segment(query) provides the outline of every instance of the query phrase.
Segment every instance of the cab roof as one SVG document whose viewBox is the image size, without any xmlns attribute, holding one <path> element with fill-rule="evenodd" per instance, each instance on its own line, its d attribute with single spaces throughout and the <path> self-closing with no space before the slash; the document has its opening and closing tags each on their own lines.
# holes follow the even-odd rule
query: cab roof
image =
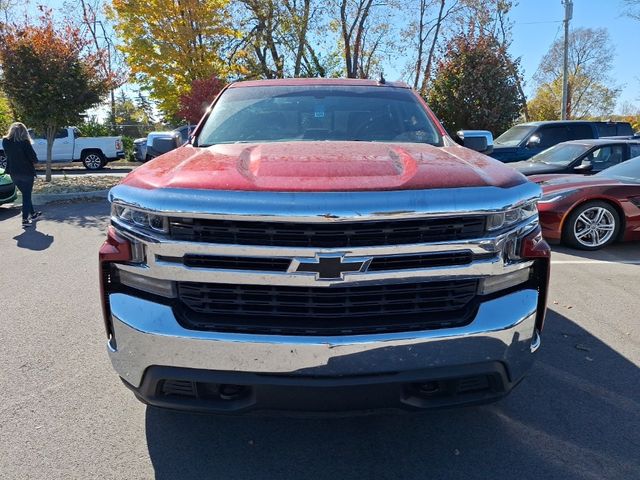
<svg viewBox="0 0 640 480">
<path fill-rule="evenodd" d="M 385 81 L 385 83 L 381 83 L 377 80 L 365 79 L 329 78 L 288 78 L 284 79 L 251 80 L 232 83 L 228 88 L 262 87 L 269 86 L 358 86 L 381 87 L 410 89 L 411 87 L 403 82 L 395 82 Z"/>
</svg>

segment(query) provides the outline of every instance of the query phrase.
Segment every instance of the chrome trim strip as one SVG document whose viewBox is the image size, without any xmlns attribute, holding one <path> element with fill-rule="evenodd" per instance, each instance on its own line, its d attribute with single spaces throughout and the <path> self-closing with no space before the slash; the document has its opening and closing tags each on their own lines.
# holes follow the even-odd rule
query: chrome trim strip
<svg viewBox="0 0 640 480">
<path fill-rule="evenodd" d="M 361 220 L 410 219 L 423 216 L 454 216 L 462 214 L 486 214 L 515 207 L 541 197 L 541 187 L 530 181 L 508 188 L 490 186 L 484 187 L 449 188 L 422 190 L 344 192 L 297 192 L 231 191 L 163 188 L 149 190 L 123 185 L 114 186 L 109 193 L 109 200 L 160 214 L 198 218 L 295 222 L 333 222 Z"/>
<path fill-rule="evenodd" d="M 441 366 L 464 365 L 487 361 L 505 362 L 512 381 L 519 379 L 530 366 L 534 358 L 530 349 L 534 333 L 538 293 L 528 288 L 481 304 L 474 322 L 462 327 L 414 332 L 324 337 L 318 336 L 284 336 L 224 333 L 188 330 L 178 324 L 170 307 L 124 294 L 110 294 L 110 301 L 115 339 L 109 346 L 109 355 L 116 371 L 130 384 L 139 386 L 145 369 L 152 365 L 159 365 L 227 371 L 327 376 L 376 374 Z"/>
<path fill-rule="evenodd" d="M 345 272 L 342 279 L 316 279 L 316 274 L 289 273 L 241 270 L 232 270 L 188 267 L 170 262 L 156 261 L 153 266 L 126 264 L 115 264 L 116 268 L 129 272 L 158 279 L 183 282 L 246 284 L 313 287 L 350 286 L 371 284 L 447 280 L 470 278 L 479 278 L 510 273 L 533 266 L 533 261 L 505 264 L 499 257 L 464 265 L 397 270 L 366 272 Z"/>
</svg>

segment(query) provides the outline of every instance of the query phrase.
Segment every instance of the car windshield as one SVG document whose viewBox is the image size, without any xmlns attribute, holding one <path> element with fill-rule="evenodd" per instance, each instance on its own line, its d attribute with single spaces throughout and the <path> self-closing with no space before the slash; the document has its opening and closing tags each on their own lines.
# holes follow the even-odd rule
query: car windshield
<svg viewBox="0 0 640 480">
<path fill-rule="evenodd" d="M 590 146 L 586 145 L 565 143 L 566 144 L 559 144 L 549 148 L 531 158 L 531 162 L 536 162 L 555 165 L 568 165 L 581 155 L 585 153 L 589 150 Z"/>
<path fill-rule="evenodd" d="M 230 88 L 221 95 L 197 138 L 197 146 L 205 147 L 216 144 L 296 141 L 359 141 L 424 143 L 442 146 L 442 137 L 426 112 L 410 89 L 388 87 L 344 86 L 317 85 L 313 86 L 266 86 Z"/>
<path fill-rule="evenodd" d="M 640 183 L 640 156 L 632 159 L 628 160 L 606 169 L 596 174 L 598 176 L 612 178 L 626 182 L 635 183 Z"/>
<path fill-rule="evenodd" d="M 507 145 L 515 146 L 521 143 L 521 141 L 528 137 L 535 129 L 535 126 L 519 125 L 511 128 L 505 132 L 495 139 L 494 144 Z"/>
</svg>

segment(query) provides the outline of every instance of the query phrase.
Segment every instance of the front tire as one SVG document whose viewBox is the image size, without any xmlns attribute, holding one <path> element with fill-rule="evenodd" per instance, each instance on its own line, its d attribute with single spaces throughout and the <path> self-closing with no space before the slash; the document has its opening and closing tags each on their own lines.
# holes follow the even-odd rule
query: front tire
<svg viewBox="0 0 640 480">
<path fill-rule="evenodd" d="M 566 244 L 577 249 L 588 250 L 598 250 L 614 242 L 618 236 L 621 226 L 621 220 L 619 215 L 615 208 L 608 203 L 600 201 L 591 201 L 579 206 L 572 211 L 568 217 L 563 230 L 563 238 Z"/>
<path fill-rule="evenodd" d="M 86 169 L 91 170 L 98 170 L 104 167 L 105 163 L 106 163 L 104 155 L 100 152 L 90 151 L 82 154 L 82 162 Z"/>
</svg>

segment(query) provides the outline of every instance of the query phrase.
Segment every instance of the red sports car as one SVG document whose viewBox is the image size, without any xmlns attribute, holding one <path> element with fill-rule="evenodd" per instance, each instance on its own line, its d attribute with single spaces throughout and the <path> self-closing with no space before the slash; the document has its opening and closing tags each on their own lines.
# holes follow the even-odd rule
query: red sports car
<svg viewBox="0 0 640 480">
<path fill-rule="evenodd" d="M 543 189 L 543 196 L 538 203 L 539 214 L 544 238 L 551 243 L 563 243 L 576 248 L 587 250 L 597 250 L 617 240 L 627 241 L 640 240 L 640 156 L 588 177 L 573 175 L 540 175 L 528 177 L 533 181 L 541 185 Z"/>
</svg>

